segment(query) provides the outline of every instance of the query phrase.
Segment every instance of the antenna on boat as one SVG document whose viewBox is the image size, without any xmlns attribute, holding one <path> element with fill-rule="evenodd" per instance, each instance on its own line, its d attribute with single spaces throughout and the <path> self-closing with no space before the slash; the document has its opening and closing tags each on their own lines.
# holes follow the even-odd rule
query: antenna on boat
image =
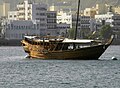
<svg viewBox="0 0 120 88">
<path fill-rule="evenodd" d="M 76 40 L 77 34 L 78 24 L 79 18 L 79 14 L 80 4 L 80 0 L 78 0 L 78 7 L 77 14 L 76 27 L 75 31 L 74 40 Z"/>
</svg>

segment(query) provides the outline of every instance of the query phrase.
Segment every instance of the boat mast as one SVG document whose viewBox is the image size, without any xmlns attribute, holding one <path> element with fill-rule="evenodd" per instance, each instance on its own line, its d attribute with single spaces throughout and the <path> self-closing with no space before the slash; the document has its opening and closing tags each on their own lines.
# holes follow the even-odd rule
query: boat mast
<svg viewBox="0 0 120 88">
<path fill-rule="evenodd" d="M 74 36 L 74 40 L 76 40 L 77 34 L 78 24 L 79 18 L 79 14 L 80 4 L 80 0 L 78 0 L 78 7 L 77 14 L 76 27 Z"/>
</svg>

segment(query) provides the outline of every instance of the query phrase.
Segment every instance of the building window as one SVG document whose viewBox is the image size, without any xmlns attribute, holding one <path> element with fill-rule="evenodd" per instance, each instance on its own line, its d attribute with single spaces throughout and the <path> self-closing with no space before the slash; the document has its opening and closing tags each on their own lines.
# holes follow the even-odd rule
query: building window
<svg viewBox="0 0 120 88">
<path fill-rule="evenodd" d="M 39 15 L 39 13 L 36 13 L 36 15 Z"/>
<path fill-rule="evenodd" d="M 12 18 L 12 15 L 8 16 L 11 18 Z"/>
<path fill-rule="evenodd" d="M 20 25 L 19 27 L 18 25 L 18 29 L 21 29 Z"/>
<path fill-rule="evenodd" d="M 40 13 L 41 16 L 45 16 L 47 14 L 44 13 Z"/>
<path fill-rule="evenodd" d="M 38 18 L 36 18 L 36 20 L 41 20 Z"/>
<path fill-rule="evenodd" d="M 11 24 L 11 28 L 13 29 L 13 24 Z"/>
<path fill-rule="evenodd" d="M 28 7 L 28 11 L 29 10 L 32 8 Z"/>
<path fill-rule="evenodd" d="M 46 10 L 48 10 L 46 8 L 42 7 L 40 8 L 36 8 L 36 10 L 43 10 L 41 11 Z"/>
<path fill-rule="evenodd" d="M 45 21 L 45 19 L 43 18 L 41 18 L 40 21 Z"/>
</svg>

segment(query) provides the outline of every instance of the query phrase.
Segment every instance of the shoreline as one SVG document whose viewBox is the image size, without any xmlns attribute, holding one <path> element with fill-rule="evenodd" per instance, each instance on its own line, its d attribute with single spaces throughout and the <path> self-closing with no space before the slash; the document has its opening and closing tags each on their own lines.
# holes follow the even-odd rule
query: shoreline
<svg viewBox="0 0 120 88">
<path fill-rule="evenodd" d="M 21 41 L 22 40 L 13 39 L 15 40 L 2 39 L 0 39 L 0 46 L 22 46 Z M 112 44 L 110 45 L 120 45 L 120 40 L 115 40 L 117 39 L 113 40 Z"/>
</svg>

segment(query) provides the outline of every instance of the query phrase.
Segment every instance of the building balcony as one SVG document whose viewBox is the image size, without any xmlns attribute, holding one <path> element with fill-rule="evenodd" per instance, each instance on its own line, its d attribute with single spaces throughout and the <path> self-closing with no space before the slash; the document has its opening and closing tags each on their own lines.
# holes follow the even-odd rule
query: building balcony
<svg viewBox="0 0 120 88">
<path fill-rule="evenodd" d="M 19 15 L 18 18 L 25 18 L 25 16 L 21 15 Z"/>
<path fill-rule="evenodd" d="M 25 13 L 20 13 L 18 14 L 16 15 L 18 16 L 25 16 Z"/>
<path fill-rule="evenodd" d="M 26 6 L 23 4 L 19 5 L 21 4 L 17 5 L 17 8 L 22 8 Z"/>
<path fill-rule="evenodd" d="M 25 13 L 25 11 L 23 10 L 18 10 L 18 13 Z"/>
</svg>

